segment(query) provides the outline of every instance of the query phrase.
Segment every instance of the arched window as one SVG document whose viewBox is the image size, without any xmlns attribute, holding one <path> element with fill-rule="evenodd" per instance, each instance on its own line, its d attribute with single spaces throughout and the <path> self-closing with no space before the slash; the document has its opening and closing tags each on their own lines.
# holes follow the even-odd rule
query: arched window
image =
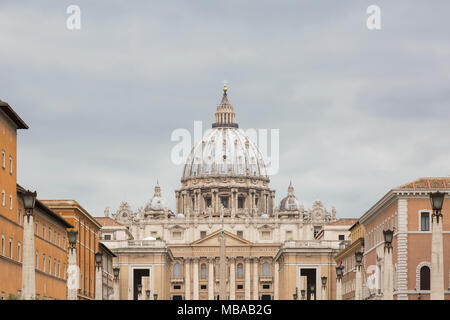
<svg viewBox="0 0 450 320">
<path fill-rule="evenodd" d="M 237 278 L 242 279 L 243 277 L 243 266 L 240 262 L 240 264 L 238 264 L 237 269 Z"/>
<path fill-rule="evenodd" d="M 201 266 L 201 279 L 206 279 L 206 266 L 207 265 L 203 264 Z"/>
<path fill-rule="evenodd" d="M 262 266 L 262 276 L 265 277 L 269 277 L 270 275 L 270 268 L 269 263 L 265 262 L 264 262 Z"/>
<path fill-rule="evenodd" d="M 422 266 L 420 270 L 420 290 L 430 290 L 430 268 L 427 266 Z"/>
<path fill-rule="evenodd" d="M 173 274 L 174 278 L 181 278 L 181 267 L 180 262 L 179 264 L 178 262 L 174 264 Z"/>
</svg>

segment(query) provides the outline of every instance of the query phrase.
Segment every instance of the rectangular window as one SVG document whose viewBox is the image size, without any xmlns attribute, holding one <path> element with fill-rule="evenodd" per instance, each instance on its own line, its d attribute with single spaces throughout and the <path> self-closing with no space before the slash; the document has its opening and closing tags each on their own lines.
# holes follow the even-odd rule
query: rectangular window
<svg viewBox="0 0 450 320">
<path fill-rule="evenodd" d="M 314 226 L 314 239 L 320 231 L 322 227 L 320 226 Z"/>
<path fill-rule="evenodd" d="M 57 237 L 57 233 L 55 229 L 54 234 L 53 240 L 56 245 L 57 238 L 56 240 Z"/>
<path fill-rule="evenodd" d="M 52 239 L 52 232 L 50 227 L 49 226 L 48 235 L 48 241 L 50 241 L 51 243 Z"/>
<path fill-rule="evenodd" d="M 36 218 L 35 225 L 35 234 L 38 234 L 38 221 Z"/>
<path fill-rule="evenodd" d="M 39 267 L 39 262 L 38 258 L 39 260 L 38 250 L 36 250 L 36 264 L 35 268 L 38 269 Z"/>
<path fill-rule="evenodd" d="M 220 197 L 221 201 L 221 205 L 222 204 L 224 208 L 228 208 L 228 199 L 230 198 L 226 197 Z"/>
<path fill-rule="evenodd" d="M 200 231 L 200 238 L 202 238 L 206 237 L 206 231 Z"/>
<path fill-rule="evenodd" d="M 209 208 L 211 207 L 212 203 L 211 197 L 207 197 L 209 198 L 206 198 L 206 207 Z"/>
<path fill-rule="evenodd" d="M 244 289 L 243 288 L 243 285 L 237 285 L 237 289 L 240 290 Z"/>
<path fill-rule="evenodd" d="M 181 240 L 182 238 L 182 233 L 178 231 L 174 231 L 173 233 L 172 231 L 172 238 L 175 240 Z"/>
<path fill-rule="evenodd" d="M 10 259 L 13 259 L 13 240 L 10 236 L 9 243 L 9 255 Z"/>
<path fill-rule="evenodd" d="M 261 235 L 262 240 L 267 240 L 271 239 L 271 232 L 269 231 L 263 231 L 262 230 Z"/>
<path fill-rule="evenodd" d="M 242 230 L 238 230 L 237 232 L 237 236 L 241 238 L 243 238 L 243 231 Z"/>
<path fill-rule="evenodd" d="M 45 241 L 45 236 L 46 228 L 45 224 L 43 224 L 42 232 L 42 236 Z"/>
<path fill-rule="evenodd" d="M 286 231 L 286 240 L 293 240 L 292 231 Z"/>
<path fill-rule="evenodd" d="M 241 197 L 239 197 L 238 200 L 238 208 L 240 209 L 244 208 L 244 204 L 245 198 Z"/>
<path fill-rule="evenodd" d="M 2 150 L 2 168 L 5 169 L 6 165 L 6 151 L 4 150 Z"/>
<path fill-rule="evenodd" d="M 57 262 L 55 257 L 54 262 L 54 274 L 56 277 L 57 273 Z"/>
<path fill-rule="evenodd" d="M 5 239 L 4 234 L 2 234 L 1 245 L 1 253 L 4 257 L 5 253 Z"/>
<path fill-rule="evenodd" d="M 13 197 L 11 194 L 9 198 L 10 200 L 10 204 L 9 209 L 12 210 L 13 208 Z"/>
<path fill-rule="evenodd" d="M 430 216 L 429 212 L 421 212 L 420 216 L 421 218 L 421 231 L 430 231 Z"/>
<path fill-rule="evenodd" d="M 18 213 L 18 224 L 21 225 L 22 223 L 22 213 L 21 208 L 19 208 Z"/>
<path fill-rule="evenodd" d="M 51 275 L 51 262 L 52 264 L 51 256 L 49 256 L 48 263 L 49 261 L 48 266 L 48 271 Z"/>
<path fill-rule="evenodd" d="M 207 288 L 207 286 L 205 285 L 201 285 L 201 290 L 206 290 Z"/>
<path fill-rule="evenodd" d="M 345 235 L 338 235 L 338 240 L 342 241 L 345 240 Z"/>
<path fill-rule="evenodd" d="M 3 189 L 2 194 L 2 206 L 5 206 L 5 192 Z"/>
<path fill-rule="evenodd" d="M 110 234 L 106 234 L 105 236 L 104 234 L 104 240 L 111 240 L 111 235 Z"/>
<path fill-rule="evenodd" d="M 17 260 L 18 258 L 18 262 L 21 262 L 21 243 L 19 240 L 18 245 L 18 250 L 17 252 L 18 256 Z"/>
<path fill-rule="evenodd" d="M 270 289 L 270 285 L 263 285 L 263 289 Z"/>
<path fill-rule="evenodd" d="M 45 253 L 44 255 L 43 253 L 43 260 L 42 271 L 45 272 L 46 257 Z"/>
<path fill-rule="evenodd" d="M 13 172 L 13 158 L 11 155 L 9 158 L 10 162 L 9 160 L 10 170 L 10 174 L 14 173 Z"/>
</svg>

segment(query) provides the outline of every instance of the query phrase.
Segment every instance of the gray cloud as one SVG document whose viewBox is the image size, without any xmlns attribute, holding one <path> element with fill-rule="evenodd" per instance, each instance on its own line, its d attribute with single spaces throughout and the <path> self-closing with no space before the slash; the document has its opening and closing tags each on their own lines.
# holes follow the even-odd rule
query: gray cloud
<svg viewBox="0 0 450 320">
<path fill-rule="evenodd" d="M 306 206 L 320 198 L 327 207 L 335 206 L 340 217 L 358 217 L 391 188 L 422 176 L 445 176 L 450 174 L 449 134 L 450 62 L 449 22 L 446 16 L 450 6 L 447 1 L 434 1 L 433 5 L 403 1 L 376 1 L 382 12 L 382 31 L 368 31 L 365 26 L 367 1 L 277 1 L 192 1 L 188 2 L 136 1 L 132 4 L 116 1 L 78 1 L 82 11 L 82 30 L 70 31 L 65 28 L 69 1 L 42 1 L 38 4 L 4 0 L 0 6 L 0 72 L 1 99 L 9 102 L 32 128 L 19 134 L 18 179 L 21 184 L 38 190 L 40 198 L 74 198 L 95 215 L 101 215 L 106 206 L 117 208 L 121 200 L 127 200 L 135 207 L 142 206 L 152 195 L 157 178 L 174 209 L 174 189 L 179 187 L 182 167 L 170 163 L 171 133 L 176 128 L 193 129 L 193 120 L 202 120 L 206 130 L 212 121 L 223 79 L 230 81 L 230 97 L 241 128 L 280 128 L 280 172 L 271 178 L 271 186 L 277 190 L 277 202 L 285 195 L 290 179 L 294 184 L 297 195 Z"/>
</svg>

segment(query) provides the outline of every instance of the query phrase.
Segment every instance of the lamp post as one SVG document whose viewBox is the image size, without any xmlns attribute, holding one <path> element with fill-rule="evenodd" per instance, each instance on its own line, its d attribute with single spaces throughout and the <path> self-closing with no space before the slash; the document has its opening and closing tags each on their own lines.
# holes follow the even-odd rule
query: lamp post
<svg viewBox="0 0 450 320">
<path fill-rule="evenodd" d="M 115 300 L 119 300 L 120 299 L 119 288 L 119 278 L 120 268 L 116 267 L 114 269 L 113 267 L 114 283 L 114 296 Z"/>
<path fill-rule="evenodd" d="M 159 295 L 155 293 L 153 296 L 155 301 L 156 299 L 157 301 L 158 296 Z"/>
<path fill-rule="evenodd" d="M 431 260 L 431 266 L 430 299 L 433 300 L 444 300 L 444 281 L 443 248 L 442 224 L 443 220 L 442 210 L 445 194 L 438 191 L 430 194 L 430 199 L 433 212 L 432 215 L 432 237 Z"/>
<path fill-rule="evenodd" d="M 23 251 L 22 274 L 22 291 L 24 299 L 31 299 L 35 297 L 36 292 L 35 287 L 36 287 L 35 276 L 35 258 L 34 229 L 34 211 L 37 193 L 29 191 L 22 192 L 22 197 L 26 219 L 24 219 L 23 232 Z"/>
<path fill-rule="evenodd" d="M 341 265 L 340 265 L 336 267 L 336 300 L 342 300 L 342 273 L 343 269 Z"/>
<path fill-rule="evenodd" d="M 296 290 L 294 294 L 293 295 L 293 300 L 298 300 L 298 287 L 296 287 Z"/>
<path fill-rule="evenodd" d="M 362 298 L 362 266 L 363 252 L 358 251 L 356 252 L 355 253 L 356 269 L 355 282 L 355 300 L 361 300 Z"/>
<path fill-rule="evenodd" d="M 302 289 L 301 292 L 302 301 L 303 300 L 305 300 L 305 296 L 306 290 Z"/>
<path fill-rule="evenodd" d="M 102 300 L 103 296 L 103 292 L 102 273 L 102 254 L 101 252 L 97 252 L 94 256 L 95 256 L 96 270 L 96 276 L 95 280 L 96 282 L 95 289 L 95 300 Z"/>
<path fill-rule="evenodd" d="M 383 293 L 383 300 L 393 300 L 393 275 L 392 254 L 392 250 L 393 230 L 387 229 L 389 230 L 383 230 L 383 235 L 385 243 L 384 248 L 384 262 Z"/>
<path fill-rule="evenodd" d="M 311 300 L 315 300 L 315 285 L 313 282 L 310 286 L 310 292 Z"/>
<path fill-rule="evenodd" d="M 68 233 L 69 248 L 68 257 L 68 277 L 67 282 L 68 296 L 68 300 L 77 300 L 77 293 L 79 285 L 79 281 L 77 261 L 76 245 L 78 233 L 78 231 L 73 230 L 69 230 Z"/>
<path fill-rule="evenodd" d="M 146 295 L 148 301 L 150 298 L 151 290 L 146 290 Z"/>
<path fill-rule="evenodd" d="M 327 300 L 326 291 L 327 278 L 326 276 L 322 276 L 321 278 L 322 288 L 322 295 L 321 300 Z"/>
<path fill-rule="evenodd" d="M 142 292 L 142 284 L 138 284 L 137 286 L 138 296 L 138 300 L 141 300 Z"/>
</svg>

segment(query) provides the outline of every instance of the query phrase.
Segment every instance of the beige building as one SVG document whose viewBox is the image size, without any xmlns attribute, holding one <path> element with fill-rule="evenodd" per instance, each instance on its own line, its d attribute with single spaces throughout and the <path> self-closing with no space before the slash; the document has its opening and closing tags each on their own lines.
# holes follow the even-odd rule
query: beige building
<svg viewBox="0 0 450 320">
<path fill-rule="evenodd" d="M 215 115 L 215 122 L 199 143 L 194 147 L 185 164 L 181 179 L 181 188 L 175 191 L 176 203 L 175 213 L 169 209 L 159 185 L 155 186 L 154 195 L 144 207 L 135 211 L 123 201 L 117 211 L 111 212 L 106 208 L 99 240 L 118 256 L 114 260 L 114 267 L 120 267 L 120 299 L 154 299 L 156 294 L 158 299 L 246 299 L 293 299 L 297 291 L 297 299 L 333 299 L 335 295 L 335 262 L 332 257 L 338 253 L 341 241 L 349 239 L 349 228 L 355 222 L 346 219 L 336 220 L 336 209 L 327 210 L 320 201 L 315 201 L 311 208 L 305 208 L 294 194 L 292 183 L 288 186 L 288 193 L 277 206 L 275 202 L 275 191 L 270 188 L 270 182 L 264 160 L 258 148 L 239 127 L 235 120 L 235 114 L 224 87 L 223 97 Z M 322 277 L 327 277 L 327 286 L 322 286 Z"/>
</svg>

